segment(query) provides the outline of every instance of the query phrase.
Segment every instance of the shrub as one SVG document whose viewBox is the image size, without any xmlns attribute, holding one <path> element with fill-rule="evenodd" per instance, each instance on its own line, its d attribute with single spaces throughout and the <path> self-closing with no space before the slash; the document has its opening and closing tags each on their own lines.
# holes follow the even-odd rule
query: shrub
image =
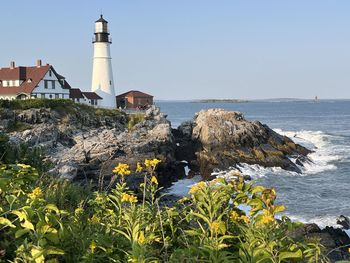
<svg viewBox="0 0 350 263">
<path fill-rule="evenodd" d="M 78 195 L 73 194 L 77 186 L 61 180 L 47 184 L 48 180 L 38 182 L 38 173 L 28 165 L 4 165 L 0 167 L 0 248 L 4 254 L 0 260 L 19 262 L 241 262 L 328 262 L 317 243 L 299 242 L 287 236 L 286 232 L 297 225 L 284 217 L 279 221 L 274 216 L 283 210 L 284 206 L 275 204 L 276 193 L 273 189 L 269 189 L 249 183 L 245 183 L 241 175 L 237 173 L 237 180 L 229 181 L 222 179 L 217 179 L 210 182 L 201 182 L 190 189 L 190 197 L 183 197 L 174 208 L 160 204 L 161 196 L 155 171 L 159 161 L 155 159 L 139 163 L 135 172 L 144 174 L 144 180 L 140 187 L 143 195 L 137 197 L 126 185 L 125 178 L 132 173 L 127 164 L 119 164 L 113 171 L 119 180 L 114 188 L 109 192 L 95 192 L 91 195 L 80 190 Z M 249 213 L 241 208 L 243 204 L 249 209 Z"/>
</svg>

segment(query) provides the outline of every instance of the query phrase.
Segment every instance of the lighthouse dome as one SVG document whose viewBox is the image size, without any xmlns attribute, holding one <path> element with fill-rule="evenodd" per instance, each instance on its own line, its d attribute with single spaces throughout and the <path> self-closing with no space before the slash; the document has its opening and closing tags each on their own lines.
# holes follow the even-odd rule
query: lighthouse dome
<svg viewBox="0 0 350 263">
<path fill-rule="evenodd" d="M 104 19 L 102 14 L 101 14 L 99 19 L 95 21 L 96 23 L 99 22 L 107 23 L 109 22 Z"/>
</svg>

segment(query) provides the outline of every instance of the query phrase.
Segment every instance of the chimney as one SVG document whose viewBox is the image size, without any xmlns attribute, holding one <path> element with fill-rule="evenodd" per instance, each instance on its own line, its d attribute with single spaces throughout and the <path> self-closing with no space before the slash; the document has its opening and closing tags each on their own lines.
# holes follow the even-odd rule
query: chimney
<svg viewBox="0 0 350 263">
<path fill-rule="evenodd" d="M 13 61 L 11 61 L 10 65 L 10 69 L 14 69 L 15 67 L 15 62 Z"/>
<path fill-rule="evenodd" d="M 42 66 L 42 60 L 40 59 L 38 60 L 37 61 L 37 65 L 35 66 L 40 67 Z"/>
</svg>

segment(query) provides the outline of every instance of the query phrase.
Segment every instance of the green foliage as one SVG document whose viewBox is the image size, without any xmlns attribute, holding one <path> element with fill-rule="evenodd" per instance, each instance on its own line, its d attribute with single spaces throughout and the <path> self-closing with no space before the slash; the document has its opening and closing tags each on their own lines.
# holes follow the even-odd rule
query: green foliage
<svg viewBox="0 0 350 263">
<path fill-rule="evenodd" d="M 22 163 L 30 165 L 34 167 L 41 173 L 49 169 L 50 165 L 49 163 L 43 161 L 45 155 L 45 151 L 40 147 L 29 147 L 26 143 L 22 143 L 18 145 L 13 143 L 9 142 L 9 137 L 4 133 L 0 133 L 0 164 L 3 163 L 7 164 L 16 163 Z"/>
<path fill-rule="evenodd" d="M 27 165 L 0 165 L 0 249 L 4 251 L 4 256 L 0 256 L 0 261 L 23 262 L 245 262 L 328 262 L 317 242 L 295 240 L 286 234 L 298 225 L 285 217 L 280 220 L 275 220 L 275 214 L 283 211 L 284 207 L 275 203 L 276 194 L 274 190 L 244 182 L 241 176 L 237 174 L 237 180 L 229 181 L 218 179 L 208 182 L 201 182 L 190 189 L 190 197 L 182 198 L 175 207 L 160 206 L 161 196 L 155 171 L 159 160 L 145 160 L 144 165 L 138 164 L 136 172 L 144 175 L 144 182 L 139 186 L 143 196 L 137 196 L 126 186 L 125 179 L 130 173 L 128 165 L 120 164 L 113 171 L 120 179 L 116 186 L 109 192 L 104 191 L 91 193 L 89 190 L 65 180 L 46 177 L 38 179 L 39 175 L 35 169 Z M 241 209 L 242 204 L 249 208 L 249 214 Z"/>
<path fill-rule="evenodd" d="M 28 99 L 26 100 L 0 100 L 0 109 L 4 108 L 14 110 L 24 110 L 31 109 L 48 108 L 53 109 L 63 115 L 70 114 L 82 111 L 86 112 L 90 114 L 94 114 L 97 116 L 108 116 L 113 117 L 123 115 L 125 114 L 118 110 L 97 108 L 87 105 L 79 103 L 76 103 L 71 100 L 67 99 Z"/>
<path fill-rule="evenodd" d="M 144 121 L 144 114 L 142 113 L 137 113 L 133 114 L 129 114 L 128 116 L 128 120 L 127 127 L 130 131 L 137 123 L 143 122 L 141 121 Z"/>
</svg>

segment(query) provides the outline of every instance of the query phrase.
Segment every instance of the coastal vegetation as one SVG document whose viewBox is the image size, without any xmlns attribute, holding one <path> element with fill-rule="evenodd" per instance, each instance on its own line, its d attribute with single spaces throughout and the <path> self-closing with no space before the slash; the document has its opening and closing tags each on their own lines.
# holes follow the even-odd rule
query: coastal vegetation
<svg viewBox="0 0 350 263">
<path fill-rule="evenodd" d="M 118 164 L 112 171 L 118 179 L 116 185 L 109 190 L 94 191 L 62 179 L 50 178 L 39 172 L 32 166 L 24 164 L 4 164 L 0 166 L 0 260 L 14 262 L 302 262 L 328 262 L 327 258 L 323 256 L 321 247 L 316 240 L 295 239 L 289 233 L 301 225 L 291 222 L 286 216 L 276 220 L 276 215 L 284 210 L 284 206 L 275 204 L 276 194 L 275 190 L 245 182 L 238 172 L 235 180 L 216 179 L 209 182 L 201 182 L 193 186 L 189 191 L 189 196 L 179 200 L 175 206 L 169 207 L 163 203 L 156 171 L 160 161 L 156 159 L 147 159 L 142 163 L 138 163 L 135 171 L 131 171 L 128 164 Z M 143 174 L 144 179 L 140 186 L 140 194 L 136 194 L 127 187 L 126 180 L 131 173 Z"/>
<path fill-rule="evenodd" d="M 71 100 L 65 99 L 29 99 L 25 100 L 0 100 L 0 114 L 4 109 L 15 110 L 43 109 L 47 108 L 48 109 L 54 110 L 63 115 L 73 114 L 79 111 L 83 111 L 94 116 L 104 116 L 115 117 L 120 115 L 124 115 L 124 113 L 116 109 L 114 110 L 101 108 L 97 108 L 87 105 L 80 103 L 76 103 Z"/>
</svg>

